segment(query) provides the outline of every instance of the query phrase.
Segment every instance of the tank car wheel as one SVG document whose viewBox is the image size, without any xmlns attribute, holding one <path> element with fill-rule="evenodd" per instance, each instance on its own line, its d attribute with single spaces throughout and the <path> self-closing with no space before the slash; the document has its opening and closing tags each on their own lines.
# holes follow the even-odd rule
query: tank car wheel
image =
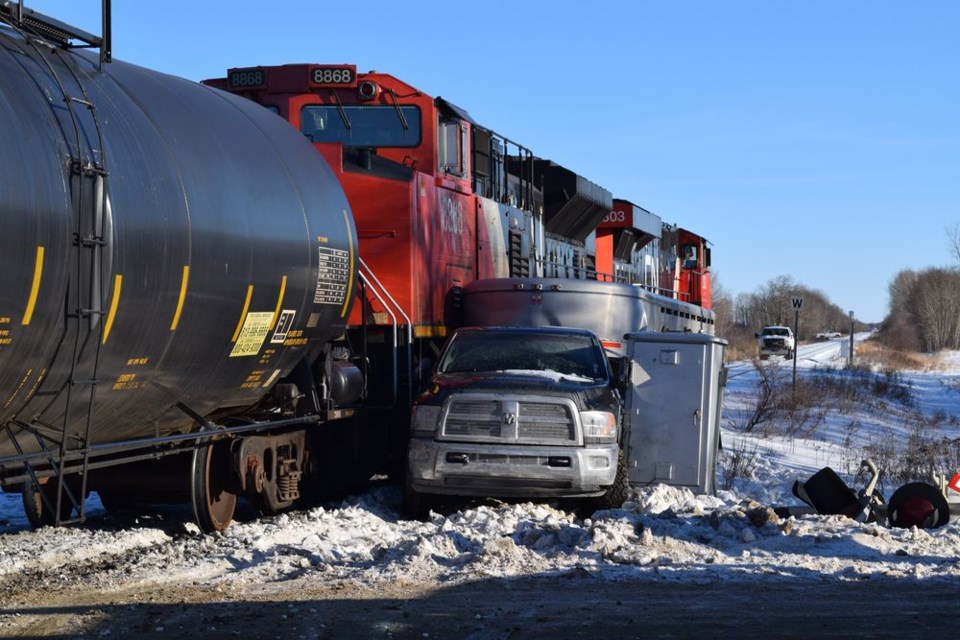
<svg viewBox="0 0 960 640">
<path fill-rule="evenodd" d="M 26 516 L 31 525 L 35 528 L 46 526 L 56 526 L 58 521 L 53 512 L 55 508 L 57 497 L 57 481 L 54 479 L 38 487 L 31 481 L 26 482 L 22 491 L 22 500 Z M 68 496 L 64 494 L 61 500 L 59 520 L 63 521 L 69 519 L 73 506 Z M 49 510 L 44 503 L 44 496 L 50 506 Z"/>
<path fill-rule="evenodd" d="M 214 443 L 200 444 L 194 452 L 191 468 L 191 498 L 196 521 L 201 530 L 208 533 L 222 531 L 232 522 L 236 510 L 237 494 L 232 491 L 232 459 L 229 443 Z"/>
</svg>

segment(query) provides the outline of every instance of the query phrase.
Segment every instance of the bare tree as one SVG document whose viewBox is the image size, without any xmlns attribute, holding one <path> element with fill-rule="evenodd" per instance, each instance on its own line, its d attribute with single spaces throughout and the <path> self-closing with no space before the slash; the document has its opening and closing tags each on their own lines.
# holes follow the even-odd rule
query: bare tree
<svg viewBox="0 0 960 640">
<path fill-rule="evenodd" d="M 726 336 L 734 323 L 734 303 L 732 297 L 720 281 L 718 272 L 713 272 L 711 280 L 711 292 L 712 308 L 716 315 L 715 333 L 720 336 Z"/>
<path fill-rule="evenodd" d="M 954 269 L 930 268 L 920 273 L 910 289 L 906 301 L 907 314 L 916 327 L 922 348 L 927 351 L 935 351 L 960 348 L 960 272 Z"/>
<path fill-rule="evenodd" d="M 948 239 L 948 249 L 950 254 L 959 265 L 960 263 L 960 223 L 955 223 L 951 226 L 948 226 L 945 231 Z"/>
</svg>

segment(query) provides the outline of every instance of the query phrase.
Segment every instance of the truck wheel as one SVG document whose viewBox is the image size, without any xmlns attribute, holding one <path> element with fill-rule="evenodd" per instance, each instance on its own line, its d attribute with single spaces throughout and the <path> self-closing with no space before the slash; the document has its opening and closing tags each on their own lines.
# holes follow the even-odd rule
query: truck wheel
<svg viewBox="0 0 960 640">
<path fill-rule="evenodd" d="M 418 492 L 414 489 L 409 479 L 405 477 L 403 496 L 403 513 L 407 518 L 424 522 L 429 520 L 431 510 L 434 503 L 433 496 Z"/>
<path fill-rule="evenodd" d="M 614 482 L 601 496 L 584 500 L 584 512 L 591 513 L 596 510 L 613 509 L 620 508 L 628 498 L 629 488 L 628 471 L 623 450 L 621 447 L 618 451 L 617 466 L 617 470 Z"/>
</svg>

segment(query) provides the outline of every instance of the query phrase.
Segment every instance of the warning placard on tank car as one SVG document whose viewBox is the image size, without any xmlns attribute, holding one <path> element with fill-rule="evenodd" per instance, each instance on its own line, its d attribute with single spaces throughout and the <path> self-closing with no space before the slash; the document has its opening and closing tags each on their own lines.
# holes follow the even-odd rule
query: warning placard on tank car
<svg viewBox="0 0 960 640">
<path fill-rule="evenodd" d="M 345 297 L 349 278 L 350 259 L 349 252 L 345 250 L 320 246 L 319 251 L 318 277 L 314 300 L 314 304 L 321 304 L 342 305 Z"/>
<path fill-rule="evenodd" d="M 253 356 L 257 355 L 269 332 L 275 312 L 248 312 L 239 336 L 229 357 Z"/>
<path fill-rule="evenodd" d="M 275 330 L 270 342 L 273 344 L 282 344 L 286 339 L 288 333 L 292 327 L 296 312 L 295 310 L 283 310 L 281 313 L 277 322 Z"/>
</svg>

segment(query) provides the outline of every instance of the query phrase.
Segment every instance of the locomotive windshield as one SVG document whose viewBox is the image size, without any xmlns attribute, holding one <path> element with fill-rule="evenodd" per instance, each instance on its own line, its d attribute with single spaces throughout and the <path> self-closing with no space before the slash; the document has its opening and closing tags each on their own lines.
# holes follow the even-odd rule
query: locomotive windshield
<svg viewBox="0 0 960 640">
<path fill-rule="evenodd" d="M 366 105 L 360 106 L 342 105 L 343 114 L 336 105 L 308 105 L 301 110 L 301 131 L 314 142 L 329 143 L 340 143 L 346 146 L 357 147 L 417 147 L 421 140 L 421 124 L 420 111 L 417 106 L 409 105 L 399 106 L 404 117 L 402 120 L 395 106 Z"/>
</svg>

